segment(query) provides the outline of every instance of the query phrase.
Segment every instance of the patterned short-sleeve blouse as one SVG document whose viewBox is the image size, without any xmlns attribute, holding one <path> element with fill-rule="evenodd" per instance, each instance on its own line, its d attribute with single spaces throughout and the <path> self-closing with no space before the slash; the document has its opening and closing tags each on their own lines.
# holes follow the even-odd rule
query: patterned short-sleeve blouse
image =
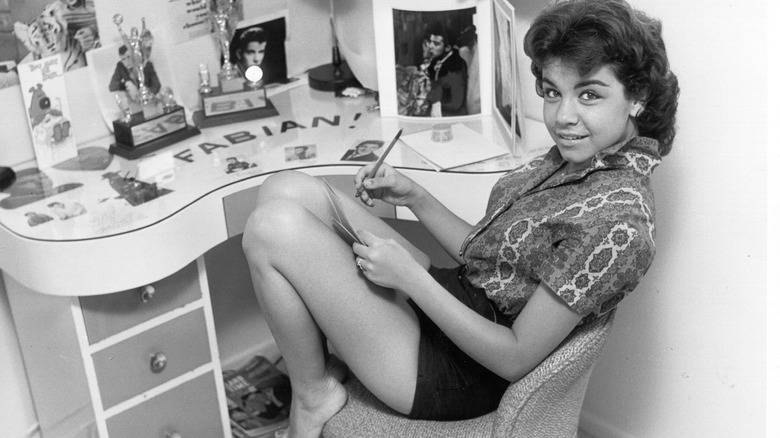
<svg viewBox="0 0 780 438">
<path fill-rule="evenodd" d="M 655 253 L 654 202 L 649 178 L 652 171 L 660 162 L 657 141 L 642 136 L 604 150 L 594 157 L 589 168 L 558 178 L 549 178 L 565 163 L 555 146 L 546 154 L 501 177 L 491 191 L 486 215 L 472 230 L 461 247 L 461 254 L 467 267 L 466 276 L 473 285 L 482 287 L 503 313 L 515 318 L 542 281 L 574 310 L 588 320 L 612 309 L 627 293 L 632 291 L 649 268 Z"/>
</svg>

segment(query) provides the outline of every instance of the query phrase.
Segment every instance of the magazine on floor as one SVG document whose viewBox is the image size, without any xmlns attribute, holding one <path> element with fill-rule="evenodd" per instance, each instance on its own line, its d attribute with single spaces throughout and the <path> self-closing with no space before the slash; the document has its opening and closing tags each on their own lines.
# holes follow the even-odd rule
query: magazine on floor
<svg viewBox="0 0 780 438">
<path fill-rule="evenodd" d="M 223 372 L 223 378 L 231 426 L 234 438 L 260 438 L 273 437 L 275 432 L 288 426 L 289 420 L 291 397 L 291 387 L 289 378 L 279 370 L 276 366 L 263 356 L 255 356 L 241 368 L 234 370 L 227 370 Z"/>
</svg>

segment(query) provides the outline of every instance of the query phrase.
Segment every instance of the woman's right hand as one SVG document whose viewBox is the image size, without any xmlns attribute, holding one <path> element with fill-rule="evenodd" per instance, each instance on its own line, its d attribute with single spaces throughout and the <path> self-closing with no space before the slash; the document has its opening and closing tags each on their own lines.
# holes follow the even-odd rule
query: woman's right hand
<svg viewBox="0 0 780 438">
<path fill-rule="evenodd" d="M 396 206 L 405 206 L 409 207 L 415 203 L 417 198 L 421 193 L 421 187 L 411 179 L 405 176 L 392 167 L 383 163 L 377 172 L 374 178 L 366 178 L 375 165 L 371 164 L 363 167 L 359 170 L 354 179 L 356 187 L 356 196 L 360 198 L 361 202 L 369 206 L 374 206 L 373 199 L 379 199 Z M 362 184 L 364 190 L 360 190 Z"/>
</svg>

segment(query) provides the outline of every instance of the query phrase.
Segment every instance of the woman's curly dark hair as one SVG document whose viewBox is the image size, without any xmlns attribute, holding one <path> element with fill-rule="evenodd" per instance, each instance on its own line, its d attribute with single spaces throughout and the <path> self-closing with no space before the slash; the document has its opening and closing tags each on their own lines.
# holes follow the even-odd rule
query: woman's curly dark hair
<svg viewBox="0 0 780 438">
<path fill-rule="evenodd" d="M 531 70 L 536 79 L 537 94 L 542 95 L 542 70 L 546 63 L 556 58 L 575 65 L 583 76 L 602 64 L 612 66 L 617 78 L 625 87 L 629 96 L 643 102 L 643 108 L 636 118 L 639 134 L 659 140 L 661 156 L 670 152 L 676 132 L 675 122 L 679 89 L 676 76 L 671 72 L 663 39 L 661 22 L 633 8 L 623 0 L 562 0 L 544 10 L 533 22 L 524 39 L 524 51 L 532 60 Z"/>
</svg>

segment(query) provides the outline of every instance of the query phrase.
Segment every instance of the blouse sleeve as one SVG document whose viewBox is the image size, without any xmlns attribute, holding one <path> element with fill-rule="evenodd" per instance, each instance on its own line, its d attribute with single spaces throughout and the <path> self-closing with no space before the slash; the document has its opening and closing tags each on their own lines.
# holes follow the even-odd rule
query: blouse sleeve
<svg viewBox="0 0 780 438">
<path fill-rule="evenodd" d="M 542 263 L 537 273 L 542 281 L 575 311 L 584 317 L 592 313 L 601 314 L 610 310 L 630 292 L 634 289 L 649 268 L 655 253 L 655 248 L 650 229 L 627 222 L 610 222 L 588 229 L 584 229 L 574 236 L 562 241 L 553 251 L 551 256 Z"/>
</svg>

